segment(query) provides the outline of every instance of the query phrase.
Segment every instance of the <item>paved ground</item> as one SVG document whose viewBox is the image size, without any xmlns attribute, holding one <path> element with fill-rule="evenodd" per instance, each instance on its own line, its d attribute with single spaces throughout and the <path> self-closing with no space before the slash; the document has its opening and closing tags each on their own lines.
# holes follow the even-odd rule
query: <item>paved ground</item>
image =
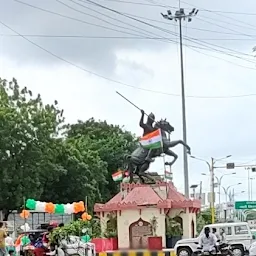
<svg viewBox="0 0 256 256">
<path fill-rule="evenodd" d="M 164 249 L 161 251 L 155 251 L 139 250 L 133 251 L 135 250 L 123 251 L 119 251 L 103 252 L 96 254 L 99 256 L 176 256 L 174 250 L 172 249 Z"/>
</svg>

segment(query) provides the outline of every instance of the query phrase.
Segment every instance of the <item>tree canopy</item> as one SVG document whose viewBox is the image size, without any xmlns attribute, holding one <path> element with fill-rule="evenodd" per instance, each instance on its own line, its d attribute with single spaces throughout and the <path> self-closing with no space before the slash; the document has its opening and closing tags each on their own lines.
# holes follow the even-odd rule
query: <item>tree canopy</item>
<svg viewBox="0 0 256 256">
<path fill-rule="evenodd" d="M 136 147 L 136 137 L 128 131 L 123 130 L 120 126 L 109 124 L 105 121 L 97 121 L 93 118 L 72 124 L 65 123 L 63 110 L 59 109 L 57 100 L 52 104 L 44 104 L 39 93 L 36 97 L 27 87 L 21 88 L 15 79 L 10 82 L 0 79 L 0 161 L 1 165 L 0 172 L 0 210 L 7 214 L 10 210 L 22 208 L 24 198 L 33 198 L 44 201 L 51 201 L 57 203 L 67 203 L 88 198 L 89 207 L 91 210 L 95 202 L 104 202 L 112 197 L 118 190 L 117 185 L 112 181 L 111 174 L 117 170 L 122 164 L 124 155 L 131 152 Z"/>
</svg>

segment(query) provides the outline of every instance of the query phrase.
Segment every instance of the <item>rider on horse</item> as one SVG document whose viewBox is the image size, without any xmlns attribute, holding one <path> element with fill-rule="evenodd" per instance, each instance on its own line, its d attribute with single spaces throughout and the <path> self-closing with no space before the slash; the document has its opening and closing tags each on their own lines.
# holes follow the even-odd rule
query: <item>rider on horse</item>
<svg viewBox="0 0 256 256">
<path fill-rule="evenodd" d="M 155 117 L 153 113 L 150 113 L 149 115 L 146 123 L 144 123 L 144 117 L 145 113 L 144 110 L 141 110 L 142 115 L 140 121 L 140 127 L 143 128 L 143 136 L 144 136 L 156 130 L 157 129 L 153 127 L 153 123 L 155 122 Z M 151 148 L 151 150 L 149 150 L 148 154 L 145 160 L 146 162 L 150 162 L 148 163 L 155 161 L 152 158 L 154 154 L 154 152 Z"/>
</svg>

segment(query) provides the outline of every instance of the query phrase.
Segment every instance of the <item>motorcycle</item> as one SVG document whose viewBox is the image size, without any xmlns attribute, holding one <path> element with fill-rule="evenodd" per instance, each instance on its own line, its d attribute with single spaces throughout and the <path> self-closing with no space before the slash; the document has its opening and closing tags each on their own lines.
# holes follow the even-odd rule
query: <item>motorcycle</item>
<svg viewBox="0 0 256 256">
<path fill-rule="evenodd" d="M 226 256 L 233 256 L 233 253 L 230 245 L 226 243 L 222 243 L 218 245 L 217 249 L 220 253 L 221 255 Z"/>
<path fill-rule="evenodd" d="M 210 256 L 216 255 L 229 256 L 233 256 L 232 250 L 230 245 L 226 243 L 222 243 L 220 244 L 218 243 L 213 250 L 209 251 L 203 251 L 203 248 L 199 247 L 197 249 L 194 253 L 195 256 L 205 256 L 212 255 Z"/>
</svg>

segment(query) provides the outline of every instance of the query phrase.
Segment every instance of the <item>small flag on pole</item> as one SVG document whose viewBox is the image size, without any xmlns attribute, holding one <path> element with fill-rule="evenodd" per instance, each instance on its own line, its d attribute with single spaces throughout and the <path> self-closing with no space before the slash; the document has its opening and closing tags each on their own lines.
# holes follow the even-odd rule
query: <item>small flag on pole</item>
<svg viewBox="0 0 256 256">
<path fill-rule="evenodd" d="M 113 181 L 118 182 L 118 181 L 122 181 L 123 179 L 123 173 L 120 169 L 119 171 L 113 174 L 112 173 L 112 177 Z"/>
<path fill-rule="evenodd" d="M 173 175 L 172 172 L 165 171 L 165 179 L 172 180 L 173 179 Z"/>
<path fill-rule="evenodd" d="M 146 135 L 141 138 L 140 139 L 140 143 L 142 146 L 143 147 L 147 149 L 157 149 L 162 147 L 162 139 L 161 130 L 159 129 Z"/>
</svg>

